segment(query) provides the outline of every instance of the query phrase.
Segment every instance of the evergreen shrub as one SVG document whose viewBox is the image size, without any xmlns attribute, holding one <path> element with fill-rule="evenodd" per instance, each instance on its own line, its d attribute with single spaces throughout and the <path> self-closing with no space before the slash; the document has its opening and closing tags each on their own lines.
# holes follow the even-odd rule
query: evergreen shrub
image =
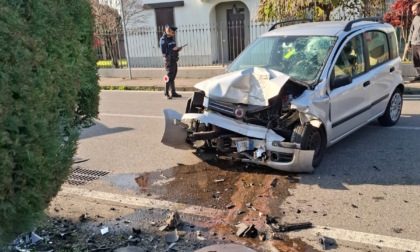
<svg viewBox="0 0 420 252">
<path fill-rule="evenodd" d="M 91 123 L 98 113 L 99 95 L 99 88 L 97 80 L 95 56 L 93 48 L 93 20 L 89 0 L 0 0 L 0 247 L 15 238 L 17 234 L 29 230 L 42 215 L 52 198 L 56 195 L 69 172 L 76 149 L 80 128 Z"/>
</svg>

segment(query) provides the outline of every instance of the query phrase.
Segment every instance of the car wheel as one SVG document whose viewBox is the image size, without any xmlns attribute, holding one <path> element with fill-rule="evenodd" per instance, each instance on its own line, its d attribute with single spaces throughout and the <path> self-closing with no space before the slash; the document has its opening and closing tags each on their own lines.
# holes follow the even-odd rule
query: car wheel
<svg viewBox="0 0 420 252">
<path fill-rule="evenodd" d="M 320 163 L 325 153 L 326 147 L 326 139 L 325 135 L 321 129 L 314 127 L 309 124 L 304 125 L 297 125 L 294 129 L 291 138 L 291 142 L 298 143 L 301 145 L 301 150 L 314 150 L 314 157 L 312 163 L 313 167 L 317 167 Z"/>
<path fill-rule="evenodd" d="M 388 104 L 384 114 L 380 117 L 379 116 L 378 120 L 383 126 L 390 126 L 395 125 L 398 121 L 400 117 L 402 109 L 403 101 L 402 92 L 401 90 L 397 88 L 392 95 L 392 96 Z"/>
</svg>

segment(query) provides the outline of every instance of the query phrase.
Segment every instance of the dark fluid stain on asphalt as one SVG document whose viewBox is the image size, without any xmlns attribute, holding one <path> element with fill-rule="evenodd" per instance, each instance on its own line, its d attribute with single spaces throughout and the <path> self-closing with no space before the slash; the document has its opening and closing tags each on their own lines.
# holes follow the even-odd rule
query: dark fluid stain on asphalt
<svg viewBox="0 0 420 252">
<path fill-rule="evenodd" d="M 263 248 L 265 243 L 258 238 L 245 238 L 236 236 L 236 223 L 244 223 L 254 226 L 261 233 L 272 233 L 270 229 L 265 223 L 265 216 L 275 217 L 280 223 L 283 213 L 279 206 L 290 195 L 288 190 L 293 187 L 300 180 L 286 173 L 267 168 L 229 162 L 213 160 L 192 165 L 181 165 L 164 171 L 140 174 L 135 180 L 139 187 L 141 192 L 162 200 L 216 209 L 225 211 L 226 215 L 214 221 L 199 224 L 205 226 L 207 225 L 219 235 L 237 243 L 245 243 L 256 249 L 267 251 Z M 288 238 L 287 234 L 283 234 L 280 239 L 269 237 L 271 245 L 281 251 L 317 251 L 300 240 Z"/>
</svg>

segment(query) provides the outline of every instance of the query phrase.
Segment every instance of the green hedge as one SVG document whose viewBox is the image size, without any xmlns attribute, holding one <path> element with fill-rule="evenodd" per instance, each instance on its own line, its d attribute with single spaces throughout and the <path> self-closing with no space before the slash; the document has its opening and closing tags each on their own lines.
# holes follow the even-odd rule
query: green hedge
<svg viewBox="0 0 420 252">
<path fill-rule="evenodd" d="M 34 225 L 57 192 L 68 174 L 77 145 L 77 141 L 81 127 L 89 123 L 98 114 L 99 94 L 93 45 L 93 20 L 89 0 L 0 0 L 0 247 L 22 232 L 26 231 Z"/>
</svg>

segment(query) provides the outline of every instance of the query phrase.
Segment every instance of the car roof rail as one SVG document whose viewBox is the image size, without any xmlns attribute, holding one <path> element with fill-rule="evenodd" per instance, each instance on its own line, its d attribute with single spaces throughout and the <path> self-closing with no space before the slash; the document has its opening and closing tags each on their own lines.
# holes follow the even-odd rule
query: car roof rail
<svg viewBox="0 0 420 252">
<path fill-rule="evenodd" d="M 294 24 L 301 23 L 312 22 L 312 20 L 310 19 L 298 19 L 294 20 L 289 20 L 281 22 L 276 23 L 271 26 L 269 30 L 270 31 L 274 30 L 279 25 L 281 25 L 281 27 Z"/>
<path fill-rule="evenodd" d="M 351 30 L 352 29 L 352 25 L 358 22 L 367 21 L 376 21 L 380 23 L 383 23 L 383 20 L 381 16 L 377 16 L 375 17 L 371 17 L 361 18 L 349 21 L 346 25 L 344 29 L 345 32 L 347 32 Z"/>
</svg>

